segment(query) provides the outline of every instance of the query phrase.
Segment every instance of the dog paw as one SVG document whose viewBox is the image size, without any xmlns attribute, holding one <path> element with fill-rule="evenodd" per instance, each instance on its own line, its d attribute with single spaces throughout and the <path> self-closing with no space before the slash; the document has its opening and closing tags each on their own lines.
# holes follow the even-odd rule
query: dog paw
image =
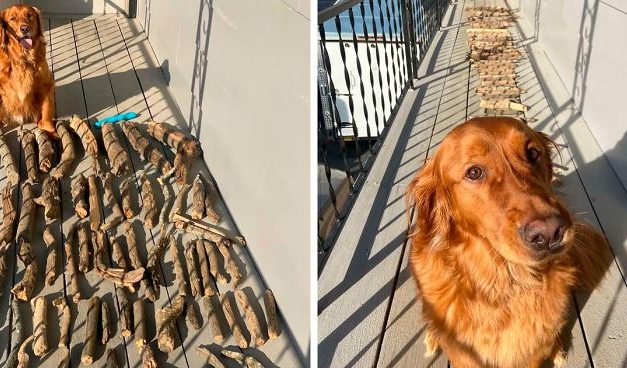
<svg viewBox="0 0 627 368">
<path fill-rule="evenodd" d="M 566 352 L 562 350 L 558 350 L 554 355 L 553 358 L 553 363 L 555 368 L 565 367 L 566 357 Z"/>
<path fill-rule="evenodd" d="M 424 357 L 427 358 L 433 357 L 438 350 L 439 346 L 438 338 L 430 331 L 432 330 L 427 329 L 424 340 L 425 350 Z"/>
<path fill-rule="evenodd" d="M 48 121 L 40 120 L 37 125 L 38 125 L 39 129 L 40 129 L 47 132 L 50 136 L 52 138 L 56 140 L 60 139 L 56 131 L 56 129 L 55 125 L 52 121 Z"/>
</svg>

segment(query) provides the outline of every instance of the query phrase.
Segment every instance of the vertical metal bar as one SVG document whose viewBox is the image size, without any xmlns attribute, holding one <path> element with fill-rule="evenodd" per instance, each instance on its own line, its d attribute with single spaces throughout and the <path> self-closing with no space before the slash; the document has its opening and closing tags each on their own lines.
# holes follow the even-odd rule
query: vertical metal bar
<svg viewBox="0 0 627 368">
<path fill-rule="evenodd" d="M 374 0 L 372 0 L 369 2 L 371 14 L 373 22 L 373 32 L 375 51 L 378 72 L 377 74 L 378 78 L 379 94 L 379 99 L 381 106 L 381 110 L 382 114 L 381 118 L 383 123 L 384 129 L 387 125 L 387 120 L 385 117 L 385 112 L 383 94 L 383 82 L 382 78 L 383 74 L 381 66 L 381 57 L 380 57 L 377 27 L 377 22 L 374 14 Z M 375 118 L 377 126 L 377 130 L 379 133 L 379 128 L 380 126 L 378 118 L 378 107 L 375 103 Z M 374 85 L 373 87 L 373 96 L 374 94 Z M 371 71 L 373 69 L 371 66 Z"/>
<path fill-rule="evenodd" d="M 347 149 L 342 134 L 341 120 L 337 106 L 337 97 L 335 91 L 336 91 L 332 75 L 331 65 L 326 44 L 326 33 L 323 24 L 319 24 L 319 30 L 321 51 L 324 62 L 324 66 L 329 80 L 329 91 L 331 95 L 333 104 L 333 114 L 339 137 L 338 141 L 343 158 L 344 166 L 344 170 L 348 179 L 349 189 L 351 193 L 354 193 L 354 182 L 348 162 L 347 157 Z"/>
<path fill-rule="evenodd" d="M 340 44 L 340 52 L 343 63 L 345 84 L 349 90 L 348 92 L 349 102 L 349 108 L 351 115 L 351 119 L 353 134 L 355 141 L 355 149 L 358 161 L 360 171 L 363 172 L 365 171 L 361 158 L 361 150 L 357 141 L 358 137 L 358 132 L 355 119 L 354 101 L 353 98 L 352 93 L 350 90 L 350 75 L 348 71 L 346 53 L 343 39 L 342 34 L 342 28 L 340 18 L 338 14 L 335 18 L 336 29 L 338 33 Z"/>
<path fill-rule="evenodd" d="M 322 107 L 322 101 L 320 91 L 318 91 L 318 134 L 319 146 L 321 151 L 321 155 L 323 160 L 323 164 L 327 181 L 330 199 L 334 210 L 336 221 L 340 221 L 341 217 L 337 207 L 337 202 L 335 190 L 333 187 L 331 179 L 331 172 L 329 163 L 328 159 L 327 148 L 327 142 L 329 139 L 326 130 L 324 122 Z"/>
<path fill-rule="evenodd" d="M 398 52 L 398 61 L 399 76 L 396 91 L 395 89 L 396 99 L 396 103 L 400 97 L 407 73 L 406 66 L 407 68 L 407 63 L 402 60 L 407 58 L 406 57 L 404 50 L 402 46 L 404 42 L 403 36 L 403 32 L 401 28 L 401 24 L 399 4 L 400 0 L 395 0 L 392 5 L 393 17 L 393 22 L 395 29 L 395 34 L 396 48 Z"/>
<path fill-rule="evenodd" d="M 413 11 L 411 5 L 411 0 L 401 0 L 402 20 L 403 28 L 406 59 L 408 74 L 408 81 L 412 88 L 416 88 L 417 80 L 417 60 L 415 35 L 413 17 Z"/>
<path fill-rule="evenodd" d="M 366 17 L 365 8 L 363 2 L 360 5 L 360 9 L 362 17 L 362 25 L 364 32 L 365 38 L 365 42 L 367 57 L 369 74 L 369 78 L 371 90 L 371 96 L 372 102 L 374 109 L 374 119 L 377 135 L 378 137 L 379 133 L 378 125 L 378 120 L 377 103 L 374 88 L 374 78 L 372 60 L 372 51 L 370 45 L 369 37 L 369 33 L 366 22 Z M 369 126 L 371 122 L 367 121 L 367 125 Z M 375 37 L 375 46 L 376 44 L 376 35 Z"/>
<path fill-rule="evenodd" d="M 393 79 L 393 83 L 390 83 L 390 87 L 394 87 L 391 93 L 393 94 L 394 98 L 390 100 L 391 106 L 391 111 L 393 111 L 396 104 L 398 84 L 400 73 L 401 75 L 400 68 L 398 64 L 399 55 L 398 54 L 398 43 L 395 24 L 393 12 L 392 11 L 391 2 L 396 0 L 385 0 L 387 4 L 388 23 L 390 32 L 392 65 Z"/>
<path fill-rule="evenodd" d="M 367 136 L 368 140 L 368 150 L 372 155 L 372 138 L 370 126 L 369 121 L 369 115 L 367 106 L 366 102 L 365 89 L 363 78 L 362 71 L 361 59 L 359 53 L 359 45 L 357 39 L 355 28 L 354 12 L 352 8 L 348 9 L 350 25 L 351 23 L 353 44 L 357 68 L 360 88 L 360 95 L 362 102 L 363 113 L 365 118 Z M 356 137 L 355 145 L 359 145 L 358 141 L 359 137 Z M 368 51 L 369 50 L 365 50 L 369 61 L 370 57 Z M 370 62 L 368 65 L 370 66 Z M 363 19 L 363 13 L 362 16 Z M 367 42 L 366 45 L 367 48 Z"/>
<path fill-rule="evenodd" d="M 385 18 L 387 18 L 386 7 L 383 7 L 381 2 L 386 0 L 378 0 L 379 2 L 380 15 L 382 30 L 384 50 L 386 69 L 385 75 L 388 94 L 388 105 L 391 116 L 392 110 L 392 91 L 391 86 L 393 82 L 391 77 L 392 63 L 390 62 L 391 58 L 392 60 L 391 49 L 390 50 L 389 61 L 388 58 L 388 51 L 386 39 Z M 389 21 L 388 22 L 388 29 L 390 28 Z M 391 43 L 391 39 L 390 37 L 390 45 Z"/>
</svg>

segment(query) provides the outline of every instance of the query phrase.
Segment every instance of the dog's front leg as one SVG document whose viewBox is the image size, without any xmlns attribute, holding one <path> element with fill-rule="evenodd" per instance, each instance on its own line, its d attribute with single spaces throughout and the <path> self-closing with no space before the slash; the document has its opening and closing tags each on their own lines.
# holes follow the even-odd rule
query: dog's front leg
<svg viewBox="0 0 627 368">
<path fill-rule="evenodd" d="M 58 138 L 53 120 L 55 112 L 54 85 L 50 85 L 49 89 L 43 96 L 41 107 L 40 119 L 38 123 L 38 127 L 43 130 L 49 133 L 53 138 Z"/>
</svg>

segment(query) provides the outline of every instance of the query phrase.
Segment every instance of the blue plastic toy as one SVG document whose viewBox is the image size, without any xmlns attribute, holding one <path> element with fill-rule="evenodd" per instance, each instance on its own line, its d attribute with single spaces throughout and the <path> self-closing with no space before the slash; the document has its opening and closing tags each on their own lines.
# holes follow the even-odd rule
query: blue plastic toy
<svg viewBox="0 0 627 368">
<path fill-rule="evenodd" d="M 100 128 L 104 124 L 116 123 L 122 121 L 133 119 L 138 117 L 139 115 L 137 113 L 133 112 L 126 112 L 124 113 L 115 115 L 101 119 L 95 122 L 95 126 Z"/>
</svg>

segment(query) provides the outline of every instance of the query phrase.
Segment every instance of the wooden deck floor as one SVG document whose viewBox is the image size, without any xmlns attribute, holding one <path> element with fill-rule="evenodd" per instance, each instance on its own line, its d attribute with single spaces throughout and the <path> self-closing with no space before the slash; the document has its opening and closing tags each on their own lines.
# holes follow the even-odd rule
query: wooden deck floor
<svg viewBox="0 0 627 368">
<path fill-rule="evenodd" d="M 318 350 L 320 367 L 447 367 L 449 363 L 444 355 L 425 360 L 423 343 L 424 331 L 420 316 L 421 304 L 416 299 L 416 288 L 407 265 L 408 249 L 405 238 L 406 218 L 403 194 L 407 184 L 445 136 L 453 127 L 470 117 L 483 115 L 474 92 L 477 79 L 466 58 L 467 42 L 464 8 L 471 5 L 483 5 L 486 1 L 460 0 L 452 3 L 445 16 L 443 24 L 420 67 L 418 88 L 408 92 L 348 217 L 319 277 Z M 536 119 L 531 126 L 548 134 L 560 145 L 563 184 L 556 189 L 563 193 L 572 212 L 603 230 L 611 245 L 616 258 L 600 288 L 590 295 L 574 295 L 571 318 L 572 346 L 568 353 L 567 367 L 627 367 L 627 288 L 624 276 L 627 270 L 627 193 L 608 164 L 581 116 L 576 111 L 541 49 L 532 39 L 519 36 L 528 56 L 517 69 L 521 87 L 527 90 L 522 101 L 531 107 L 526 117 Z"/>
<path fill-rule="evenodd" d="M 134 111 L 140 114 L 139 122 L 151 118 L 173 124 L 189 132 L 168 87 L 149 42 L 136 21 L 117 16 L 94 16 L 80 19 L 45 18 L 48 61 L 56 81 L 56 109 L 58 119 L 65 119 L 74 114 L 94 120 L 121 112 Z M 47 297 L 48 315 L 49 352 L 40 358 L 31 355 L 31 367 L 57 367 L 60 352 L 56 348 L 59 338 L 58 313 L 51 303 L 54 298 L 69 294 L 68 280 L 64 277 L 65 258 L 61 247 L 71 225 L 78 220 L 72 209 L 69 178 L 64 178 L 61 183 L 62 221 L 53 222 L 53 231 L 59 247 L 58 275 L 53 286 L 43 288 L 43 266 L 33 294 Z M 213 340 L 204 307 L 197 297 L 196 302 L 203 315 L 203 326 L 198 332 L 188 328 L 182 318 L 177 325 L 178 339 L 175 350 L 169 354 L 160 353 L 153 339 L 151 344 L 161 367 L 200 367 L 208 365 L 193 349 L 199 345 L 208 346 L 216 353 L 221 349 Z M 9 306 L 12 295 L 8 290 L 23 278 L 24 266 L 17 260 L 13 245 L 9 253 L 9 275 L 0 300 L 0 367 L 5 365 L 8 353 L 17 339 L 13 324 L 15 318 Z M 287 327 L 280 337 L 258 348 L 245 349 L 245 353 L 255 356 L 267 367 L 299 367 L 304 365 L 303 358 L 293 344 Z M 170 256 L 167 252 L 160 261 L 166 286 L 162 288 L 158 302 L 145 304 L 149 339 L 155 338 L 154 310 L 171 303 L 177 292 L 173 277 L 173 266 Z M 79 278 L 83 298 L 99 295 L 116 314 L 110 317 L 115 322 L 118 318 L 118 304 L 112 283 L 102 280 L 94 270 Z M 234 247 L 234 252 L 245 269 L 245 280 L 239 288 L 256 298 L 259 309 L 263 304 L 263 291 L 268 287 L 263 283 L 259 270 L 255 269 L 248 248 Z M 71 366 L 78 366 L 85 336 L 86 303 L 82 300 L 78 306 L 71 303 L 72 319 L 70 342 Z M 118 359 L 128 367 L 140 367 L 141 360 L 132 338 L 122 339 L 116 323 L 113 327 L 114 337 L 106 346 L 116 350 Z M 134 198 L 140 201 L 137 177 L 144 171 L 156 187 L 157 172 L 150 167 L 123 141 L 131 157 Z M 137 234 L 141 257 L 146 260 L 147 250 L 158 241 L 157 229 L 145 230 L 139 217 L 135 217 L 132 222 Z M 33 249 L 39 264 L 45 264 L 46 250 L 40 235 L 44 227 L 43 211 L 37 210 Z M 22 180 L 25 176 L 17 129 L 7 130 L 4 133 L 13 155 L 19 161 Z M 32 332 L 32 308 L 26 303 L 20 303 L 20 310 L 26 335 Z M 82 157 L 72 176 L 93 173 L 91 159 Z M 221 226 L 236 230 L 224 204 L 220 201 L 219 208 L 222 215 Z M 106 367 L 105 346 L 98 346 L 95 367 Z M 187 235 L 177 234 L 179 253 L 191 238 Z M 108 233 L 126 245 L 122 227 Z M 231 286 L 217 283 L 219 294 L 231 293 Z M 237 348 L 234 338 L 230 335 L 221 346 Z M 175 154 L 166 147 L 158 145 L 172 163 Z M 235 362 L 223 359 L 227 367 L 239 367 Z M 3 169 L 0 186 L 4 187 L 7 180 Z M 194 169 L 209 174 L 205 164 Z M 157 200 L 160 206 L 163 199 L 158 189 Z M 114 188 L 118 187 L 122 180 L 116 177 Z M 110 208 L 104 207 L 105 216 L 109 216 Z M 40 189 L 35 185 L 35 195 Z M 23 128 L 33 128 L 32 124 Z"/>
</svg>

